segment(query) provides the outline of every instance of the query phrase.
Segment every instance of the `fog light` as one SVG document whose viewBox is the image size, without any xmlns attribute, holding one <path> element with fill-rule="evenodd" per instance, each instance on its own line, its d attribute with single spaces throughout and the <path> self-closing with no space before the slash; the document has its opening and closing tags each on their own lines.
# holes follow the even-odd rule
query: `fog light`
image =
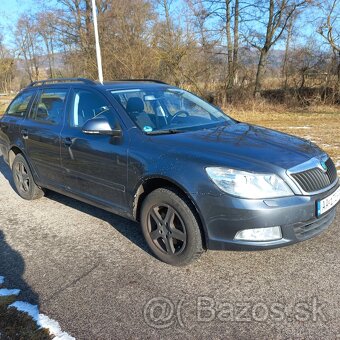
<svg viewBox="0 0 340 340">
<path fill-rule="evenodd" d="M 279 226 L 274 226 L 276 227 L 262 228 L 247 229 L 237 232 L 237 233 L 234 239 L 236 240 L 251 241 L 269 241 L 278 240 L 282 238 L 281 227 Z"/>
</svg>

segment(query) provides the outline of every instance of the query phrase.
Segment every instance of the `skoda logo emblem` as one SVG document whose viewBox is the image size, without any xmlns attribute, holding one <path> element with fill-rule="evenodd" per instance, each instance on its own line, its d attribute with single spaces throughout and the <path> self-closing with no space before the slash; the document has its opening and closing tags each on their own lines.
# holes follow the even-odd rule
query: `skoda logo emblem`
<svg viewBox="0 0 340 340">
<path fill-rule="evenodd" d="M 328 170 L 326 163 L 323 161 L 320 162 L 321 166 L 325 172 Z"/>
</svg>

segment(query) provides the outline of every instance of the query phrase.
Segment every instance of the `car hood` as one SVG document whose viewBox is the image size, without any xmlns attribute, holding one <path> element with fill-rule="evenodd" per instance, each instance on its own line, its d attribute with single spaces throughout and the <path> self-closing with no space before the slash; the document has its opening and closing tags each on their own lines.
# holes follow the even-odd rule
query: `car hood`
<svg viewBox="0 0 340 340">
<path fill-rule="evenodd" d="M 303 163 L 312 158 L 324 154 L 322 150 L 314 144 L 301 138 L 290 135 L 269 129 L 244 123 L 238 123 L 230 125 L 175 134 L 154 136 L 150 138 L 156 137 L 153 141 L 158 144 L 167 144 L 168 150 L 175 150 L 179 153 L 203 153 L 212 157 L 216 156 L 220 160 L 227 160 L 231 158 L 236 158 L 246 160 L 251 163 L 267 163 L 284 169 L 288 169 L 299 164 Z"/>
</svg>

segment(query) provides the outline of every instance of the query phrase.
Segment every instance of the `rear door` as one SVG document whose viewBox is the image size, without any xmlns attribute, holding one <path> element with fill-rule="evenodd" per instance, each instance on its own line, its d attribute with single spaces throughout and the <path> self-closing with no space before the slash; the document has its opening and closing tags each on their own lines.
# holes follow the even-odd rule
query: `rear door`
<svg viewBox="0 0 340 340">
<path fill-rule="evenodd" d="M 59 187 L 63 180 L 60 156 L 60 134 L 63 126 L 65 106 L 68 92 L 68 88 L 45 88 L 40 91 L 33 105 L 29 115 L 24 121 L 21 126 L 21 133 L 24 140 L 26 152 L 30 161 L 39 177 L 39 182 L 43 185 Z"/>
</svg>

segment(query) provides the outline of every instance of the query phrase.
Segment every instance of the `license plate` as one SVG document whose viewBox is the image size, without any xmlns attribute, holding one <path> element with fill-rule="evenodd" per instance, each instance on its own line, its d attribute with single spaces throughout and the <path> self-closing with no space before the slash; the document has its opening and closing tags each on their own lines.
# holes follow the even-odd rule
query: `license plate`
<svg viewBox="0 0 340 340">
<path fill-rule="evenodd" d="M 317 201 L 317 216 L 319 216 L 326 212 L 336 205 L 339 202 L 340 198 L 340 186 L 336 191 L 327 197 L 319 201 Z"/>
</svg>

